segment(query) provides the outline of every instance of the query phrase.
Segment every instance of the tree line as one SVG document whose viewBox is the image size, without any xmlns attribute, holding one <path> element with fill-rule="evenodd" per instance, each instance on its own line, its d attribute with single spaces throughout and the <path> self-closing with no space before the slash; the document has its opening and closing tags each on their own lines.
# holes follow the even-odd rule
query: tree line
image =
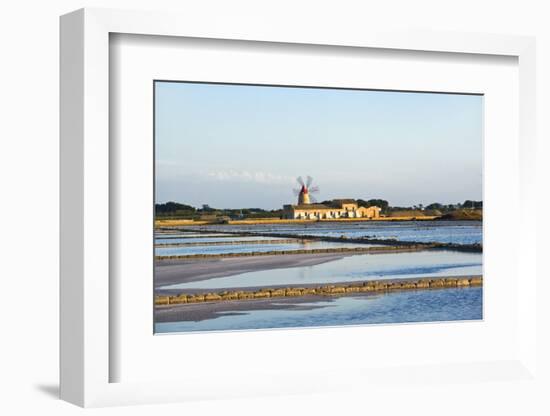
<svg viewBox="0 0 550 416">
<path fill-rule="evenodd" d="M 226 209 L 214 208 L 205 204 L 201 208 L 197 208 L 190 205 L 170 201 L 165 203 L 155 204 L 155 216 L 165 218 L 192 219 L 196 219 L 218 217 L 241 218 L 275 218 L 282 217 L 283 213 L 283 209 L 269 210 L 258 208 Z M 443 204 L 435 202 L 427 205 L 420 204 L 409 206 L 391 206 L 387 200 L 381 199 L 368 199 L 370 200 L 356 199 L 358 206 L 365 207 L 377 206 L 381 208 L 381 213 L 387 215 L 393 212 L 406 211 L 425 211 L 432 214 L 443 214 L 462 209 L 471 209 L 478 210 L 483 208 L 483 201 L 466 200 L 462 203 L 450 204 Z M 322 204 L 329 204 L 333 201 L 323 201 Z"/>
<path fill-rule="evenodd" d="M 277 218 L 283 215 L 282 209 L 276 210 L 266 210 L 259 208 L 225 209 L 211 207 L 206 204 L 199 208 L 194 207 L 190 205 L 170 201 L 165 203 L 155 204 L 155 216 L 165 218 L 190 219 L 195 219 L 219 217 L 240 218 L 266 218 L 270 217 Z"/>
</svg>

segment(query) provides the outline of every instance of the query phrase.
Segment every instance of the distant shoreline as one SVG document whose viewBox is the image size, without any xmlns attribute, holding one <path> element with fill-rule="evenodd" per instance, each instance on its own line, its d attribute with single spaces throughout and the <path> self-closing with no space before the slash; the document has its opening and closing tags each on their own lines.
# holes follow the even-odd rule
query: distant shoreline
<svg viewBox="0 0 550 416">
<path fill-rule="evenodd" d="M 225 225 L 252 225 L 275 224 L 303 224 L 326 223 L 359 222 L 385 222 L 408 221 L 437 221 L 441 220 L 448 221 L 482 221 L 482 218 L 455 217 L 457 218 L 441 216 L 401 216 L 397 217 L 361 218 L 350 218 L 328 219 L 313 220 L 299 219 L 281 219 L 275 218 L 255 219 L 233 220 L 226 221 L 206 220 L 167 219 L 155 219 L 155 228 L 180 226 Z"/>
</svg>

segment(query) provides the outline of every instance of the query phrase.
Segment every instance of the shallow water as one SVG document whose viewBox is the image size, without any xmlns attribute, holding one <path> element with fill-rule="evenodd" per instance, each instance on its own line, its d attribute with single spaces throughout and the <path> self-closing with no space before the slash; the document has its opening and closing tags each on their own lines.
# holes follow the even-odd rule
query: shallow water
<svg viewBox="0 0 550 416">
<path fill-rule="evenodd" d="M 212 289 L 282 285 L 322 284 L 355 281 L 400 278 L 413 278 L 445 276 L 482 275 L 482 254 L 440 250 L 393 253 L 381 254 L 365 254 L 348 256 L 332 261 L 316 265 L 249 272 L 230 276 L 167 286 L 162 289 Z"/>
<path fill-rule="evenodd" d="M 279 309 L 239 311 L 237 315 L 224 313 L 215 318 L 201 321 L 186 321 L 155 324 L 155 333 L 257 329 L 330 326 L 371 324 L 468 320 L 482 320 L 482 287 L 452 289 L 407 291 L 368 296 L 342 297 L 329 301 L 322 301 L 298 305 L 302 308 L 307 305 L 313 308 L 308 310 Z"/>
<path fill-rule="evenodd" d="M 321 236 L 357 238 L 366 237 L 384 239 L 396 239 L 402 241 L 433 242 L 463 244 L 482 243 L 482 221 L 418 221 L 362 222 L 347 222 L 295 224 L 284 224 L 244 225 L 240 226 L 218 225 L 198 227 L 206 230 L 217 231 L 230 231 L 235 232 L 242 231 L 264 233 L 303 234 Z"/>
<path fill-rule="evenodd" d="M 180 255 L 217 254 L 240 253 L 265 252 L 277 251 L 298 250 L 324 249 L 329 248 L 351 248 L 362 247 L 364 248 L 374 246 L 371 244 L 361 244 L 328 242 L 322 241 L 300 242 L 295 243 L 261 244 L 212 245 L 166 247 L 155 247 L 155 255 L 159 256 Z"/>
<path fill-rule="evenodd" d="M 220 233 L 206 233 L 184 232 L 179 232 L 169 233 L 159 232 L 155 232 L 155 237 L 158 238 L 168 239 L 169 240 L 182 238 L 183 239 L 201 237 L 226 237 L 231 235 Z"/>
<path fill-rule="evenodd" d="M 199 235 L 198 237 L 178 237 L 180 238 L 172 237 L 168 238 L 162 237 L 155 237 L 155 244 L 160 244 L 191 243 L 209 243 L 213 242 L 234 241 L 249 241 L 268 240 L 279 239 L 273 237 L 251 236 L 243 237 L 231 235 L 224 234 L 220 234 L 215 237 L 209 237 L 205 234 L 206 238 Z"/>
</svg>

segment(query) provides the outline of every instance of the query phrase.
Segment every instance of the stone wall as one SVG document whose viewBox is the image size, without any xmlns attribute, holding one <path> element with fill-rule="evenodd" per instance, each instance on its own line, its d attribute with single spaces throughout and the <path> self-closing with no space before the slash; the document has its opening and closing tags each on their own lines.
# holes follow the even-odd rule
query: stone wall
<svg viewBox="0 0 550 416">
<path fill-rule="evenodd" d="M 229 257 L 271 256 L 276 255 L 301 254 L 328 254 L 332 253 L 353 254 L 385 252 L 406 252 L 426 249 L 434 246 L 426 244 L 424 245 L 382 246 L 366 247 L 347 247 L 335 248 L 313 249 L 284 250 L 260 252 L 237 252 L 231 253 L 209 254 L 170 255 L 164 256 L 155 256 L 155 260 L 201 259 Z"/>
<path fill-rule="evenodd" d="M 479 286 L 483 285 L 483 280 L 481 276 L 446 278 L 429 278 L 386 281 L 382 280 L 376 281 L 367 281 L 345 284 L 323 285 L 312 287 L 263 288 L 256 290 L 239 290 L 190 294 L 183 294 L 172 296 L 156 296 L 154 305 L 161 306 L 205 302 L 213 302 L 286 297 L 315 296 L 336 296 L 349 294 L 382 292 L 406 290 L 421 290 Z"/>
</svg>

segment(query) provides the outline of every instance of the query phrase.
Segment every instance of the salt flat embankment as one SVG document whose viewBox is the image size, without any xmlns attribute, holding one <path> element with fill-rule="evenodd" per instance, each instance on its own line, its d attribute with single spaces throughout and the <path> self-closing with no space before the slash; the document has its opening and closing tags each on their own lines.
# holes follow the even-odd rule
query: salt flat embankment
<svg viewBox="0 0 550 416">
<path fill-rule="evenodd" d="M 155 219 L 155 228 L 194 225 L 217 225 L 221 224 L 236 225 L 252 225 L 275 224 L 305 224 L 322 222 L 323 223 L 328 223 L 332 222 L 336 223 L 355 222 L 382 222 L 386 221 L 390 222 L 395 221 L 428 221 L 440 218 L 440 216 L 412 215 L 408 216 L 383 217 L 375 218 L 349 218 L 327 219 L 291 219 L 269 218 L 248 219 L 236 220 L 231 220 L 223 222 L 210 220 L 167 219 Z"/>
<path fill-rule="evenodd" d="M 300 242 L 307 242 L 312 240 L 302 240 L 293 238 L 291 239 L 281 239 L 259 240 L 242 240 L 220 241 L 198 242 L 188 242 L 166 243 L 156 243 L 154 247 L 180 247 L 203 246 L 214 246 L 237 245 L 248 245 L 255 244 L 253 245 L 266 244 L 286 244 Z"/>
<path fill-rule="evenodd" d="M 268 256 L 278 256 L 298 254 L 306 254 L 310 255 L 323 254 L 340 254 L 344 255 L 378 253 L 376 254 L 388 253 L 407 252 L 425 250 L 432 247 L 428 245 L 415 246 L 417 245 L 407 245 L 403 246 L 386 246 L 364 247 L 341 247 L 329 248 L 307 249 L 282 250 L 259 252 L 237 252 L 210 254 L 205 253 L 203 254 L 165 255 L 161 256 L 155 256 L 155 260 L 159 261 L 193 259 L 207 259 L 226 258 L 245 257 Z"/>
<path fill-rule="evenodd" d="M 339 296 L 349 294 L 387 292 L 406 290 L 422 290 L 480 286 L 483 282 L 482 276 L 472 276 L 470 277 L 451 277 L 411 279 L 404 279 L 367 281 L 300 287 L 293 286 L 273 288 L 263 288 L 255 290 L 226 290 L 218 292 L 194 293 L 190 294 L 184 293 L 177 295 L 156 295 L 154 304 L 159 307 L 171 305 L 205 302 L 221 302 L 254 299 L 313 296 Z"/>
<path fill-rule="evenodd" d="M 300 240 L 319 241 L 345 243 L 391 246 L 387 249 L 398 247 L 400 249 L 407 247 L 414 250 L 431 249 L 444 249 L 468 252 L 482 252 L 483 248 L 481 244 L 460 244 L 452 243 L 430 242 L 409 241 L 368 237 L 360 237 L 356 238 L 348 237 L 336 237 L 319 235 L 284 233 L 278 233 L 238 230 L 233 231 L 226 230 L 222 231 L 217 231 L 221 234 L 244 236 L 250 236 Z M 207 233 L 213 231 L 201 230 L 192 230 L 183 228 L 179 230 L 186 232 L 192 231 L 196 233 Z"/>
</svg>

